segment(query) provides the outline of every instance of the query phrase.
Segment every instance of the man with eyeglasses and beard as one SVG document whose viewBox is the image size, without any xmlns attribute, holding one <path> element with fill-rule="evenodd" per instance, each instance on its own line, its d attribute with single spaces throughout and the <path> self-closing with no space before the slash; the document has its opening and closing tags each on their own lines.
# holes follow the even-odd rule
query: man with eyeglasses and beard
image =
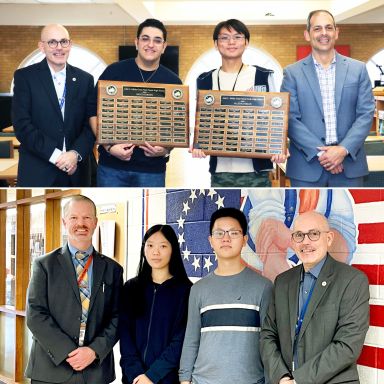
<svg viewBox="0 0 384 384">
<path fill-rule="evenodd" d="M 212 214 L 210 221 L 210 235 L 208 239 L 216 255 L 218 264 L 214 272 L 195 283 L 191 290 L 189 302 L 187 327 L 180 362 L 179 379 L 181 384 L 231 384 L 236 383 L 247 384 L 264 383 L 264 371 L 259 350 L 259 342 L 260 328 L 264 320 L 272 292 L 272 283 L 268 280 L 245 266 L 241 259 L 241 251 L 247 241 L 247 221 L 244 213 L 237 209 L 228 207 L 219 209 Z"/>
<path fill-rule="evenodd" d="M 20 142 L 17 186 L 24 187 L 57 187 L 90 186 L 91 180 L 89 160 L 93 147 L 95 139 L 89 124 L 89 103 L 92 95 L 94 83 L 92 76 L 86 72 L 67 63 L 68 58 L 72 45 L 67 29 L 58 24 L 52 24 L 44 27 L 41 32 L 41 38 L 38 44 L 39 50 L 47 56 L 40 62 L 18 70 L 14 73 L 14 93 L 12 105 L 12 119 L 16 137 Z"/>
<path fill-rule="evenodd" d="M 245 91 L 251 90 L 259 92 L 275 92 L 275 83 L 272 70 L 255 65 L 243 64 L 242 57 L 250 41 L 250 32 L 244 23 L 235 19 L 229 19 L 216 25 L 213 34 L 213 39 L 215 47 L 221 55 L 222 63 L 221 67 L 201 74 L 197 80 L 197 90 L 206 90 Z M 268 172 L 274 168 L 272 162 L 284 162 L 287 156 L 283 155 L 273 155 L 271 159 L 226 157 L 210 156 L 209 171 L 211 175 L 211 186 L 216 187 L 266 187 L 271 186 Z M 206 154 L 198 147 L 191 150 L 193 158 L 205 158 Z"/>
<path fill-rule="evenodd" d="M 346 264 L 336 261 L 327 253 L 335 235 L 330 229 L 327 219 L 321 213 L 310 211 L 298 216 L 294 223 L 291 246 L 303 264 L 279 275 L 275 281 L 275 291 L 261 333 L 261 353 L 267 376 L 272 383 L 286 384 L 325 383 L 359 383 L 356 361 L 360 355 L 369 325 L 369 287 L 367 277 L 361 272 Z"/>
<path fill-rule="evenodd" d="M 166 165 L 169 159 L 170 148 L 150 144 L 146 142 L 144 145 L 137 146 L 128 142 L 117 144 L 99 145 L 99 159 L 97 173 L 97 185 L 101 187 L 165 187 L 165 179 Z M 167 68 L 160 64 L 160 59 L 167 46 L 167 30 L 161 21 L 154 19 L 147 19 L 139 25 L 135 41 L 137 52 L 136 58 L 113 63 L 105 69 L 99 80 L 108 80 L 132 82 L 174 84 L 183 84 L 178 76 Z M 93 114 L 91 118 L 91 125 L 95 135 L 97 127 L 97 87 L 96 85 L 93 100 Z"/>
</svg>

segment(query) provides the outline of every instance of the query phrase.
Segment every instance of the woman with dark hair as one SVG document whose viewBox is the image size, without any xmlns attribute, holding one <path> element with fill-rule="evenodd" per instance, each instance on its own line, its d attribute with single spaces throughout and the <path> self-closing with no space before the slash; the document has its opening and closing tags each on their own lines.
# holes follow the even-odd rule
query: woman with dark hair
<svg viewBox="0 0 384 384">
<path fill-rule="evenodd" d="M 184 268 L 176 234 L 170 226 L 157 224 L 150 228 L 144 236 L 141 248 L 140 260 L 136 277 L 127 281 L 124 285 L 121 304 L 119 325 L 122 375 L 122 383 L 127 384 L 178 384 L 178 368 L 186 325 L 189 292 L 192 284 L 188 278 Z"/>
</svg>

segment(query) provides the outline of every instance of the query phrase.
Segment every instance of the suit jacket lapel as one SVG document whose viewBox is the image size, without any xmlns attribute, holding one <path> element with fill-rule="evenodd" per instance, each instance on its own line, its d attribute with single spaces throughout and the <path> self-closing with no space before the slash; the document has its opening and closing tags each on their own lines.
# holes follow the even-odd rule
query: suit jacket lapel
<svg viewBox="0 0 384 384">
<path fill-rule="evenodd" d="M 98 292 L 102 283 L 105 267 L 106 269 L 106 263 L 104 259 L 105 256 L 104 256 L 99 253 L 95 251 L 94 250 L 93 257 L 93 278 L 91 296 L 89 310 L 90 312 L 94 303 Z"/>
<path fill-rule="evenodd" d="M 76 276 L 76 272 L 73 265 L 70 252 L 67 245 L 65 245 L 61 250 L 59 255 L 58 256 L 58 260 L 63 270 L 63 273 L 74 293 L 79 303 L 81 304 L 80 296 Z"/>
<path fill-rule="evenodd" d="M 298 304 L 299 286 L 302 267 L 296 267 L 294 277 L 290 281 L 288 289 L 288 293 L 289 309 L 290 317 L 291 343 L 292 347 L 293 347 L 295 335 L 295 330 L 298 317 Z"/>
<path fill-rule="evenodd" d="M 61 113 L 60 109 L 57 95 L 54 86 L 51 73 L 46 60 L 45 58 L 44 60 L 40 62 L 40 66 L 39 68 L 38 75 L 43 86 L 43 88 L 47 94 L 50 101 L 51 102 L 54 109 L 59 115 L 61 117 Z"/>
<path fill-rule="evenodd" d="M 346 77 L 348 68 L 348 63 L 345 57 L 341 55 L 336 53 L 336 64 L 335 85 L 335 101 L 336 115 L 339 108 L 341 99 L 342 91 Z"/>
<path fill-rule="evenodd" d="M 323 108 L 323 106 L 319 82 L 316 71 L 312 56 L 313 55 L 310 55 L 302 61 L 302 69 L 304 74 L 313 93 L 320 110 L 322 115 L 324 115 Z"/>
<path fill-rule="evenodd" d="M 327 255 L 327 259 L 319 275 L 314 288 L 312 296 L 308 305 L 307 311 L 304 318 L 298 341 L 301 339 L 308 325 L 311 320 L 314 313 L 327 289 L 332 281 L 333 277 L 332 267 L 333 261 L 331 257 Z"/>
<path fill-rule="evenodd" d="M 66 94 L 65 101 L 64 122 L 68 121 L 68 118 L 70 114 L 71 106 L 72 103 L 74 99 L 76 99 L 77 94 L 79 90 L 78 87 L 78 80 L 75 75 L 75 72 L 73 67 L 67 63 L 66 72 Z"/>
</svg>

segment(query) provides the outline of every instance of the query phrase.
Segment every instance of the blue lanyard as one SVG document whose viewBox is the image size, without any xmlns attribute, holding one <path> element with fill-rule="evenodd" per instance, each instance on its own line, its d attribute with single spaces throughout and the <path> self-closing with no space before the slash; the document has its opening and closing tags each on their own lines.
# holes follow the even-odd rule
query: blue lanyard
<svg viewBox="0 0 384 384">
<path fill-rule="evenodd" d="M 59 99 L 59 106 L 61 111 L 63 111 L 64 103 L 65 103 L 66 91 L 66 85 L 65 85 L 61 99 Z"/>
<path fill-rule="evenodd" d="M 310 291 L 306 300 L 301 310 L 299 318 L 296 325 L 295 332 L 295 337 L 297 338 L 298 334 L 299 335 L 307 308 L 313 292 L 317 280 L 316 279 L 312 284 Z"/>
</svg>

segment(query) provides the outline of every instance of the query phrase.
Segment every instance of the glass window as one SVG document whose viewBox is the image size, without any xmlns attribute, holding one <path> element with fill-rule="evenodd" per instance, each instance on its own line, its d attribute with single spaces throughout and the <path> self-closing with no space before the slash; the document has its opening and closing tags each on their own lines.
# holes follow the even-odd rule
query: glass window
<svg viewBox="0 0 384 384">
<path fill-rule="evenodd" d="M 374 86 L 375 81 L 380 81 L 380 80 L 384 82 L 384 75 L 381 71 L 384 73 L 384 49 L 377 53 L 369 59 L 366 65 L 368 73 L 372 83 L 372 86 Z"/>
<path fill-rule="evenodd" d="M 44 254 L 45 252 L 45 230 L 44 232 L 45 224 L 45 209 L 46 207 L 44 203 L 31 205 L 30 210 L 31 217 L 30 222 L 30 259 L 31 267 L 35 258 Z M 29 269 L 32 271 L 32 268 Z"/>
<path fill-rule="evenodd" d="M 5 294 L 6 292 L 5 304 L 11 306 L 15 306 L 15 288 L 16 260 L 16 208 L 6 210 L 6 281 Z"/>
<path fill-rule="evenodd" d="M 7 196 L 6 199 L 7 202 L 11 202 L 16 201 L 16 189 L 14 188 L 7 188 L 6 192 Z"/>
</svg>

